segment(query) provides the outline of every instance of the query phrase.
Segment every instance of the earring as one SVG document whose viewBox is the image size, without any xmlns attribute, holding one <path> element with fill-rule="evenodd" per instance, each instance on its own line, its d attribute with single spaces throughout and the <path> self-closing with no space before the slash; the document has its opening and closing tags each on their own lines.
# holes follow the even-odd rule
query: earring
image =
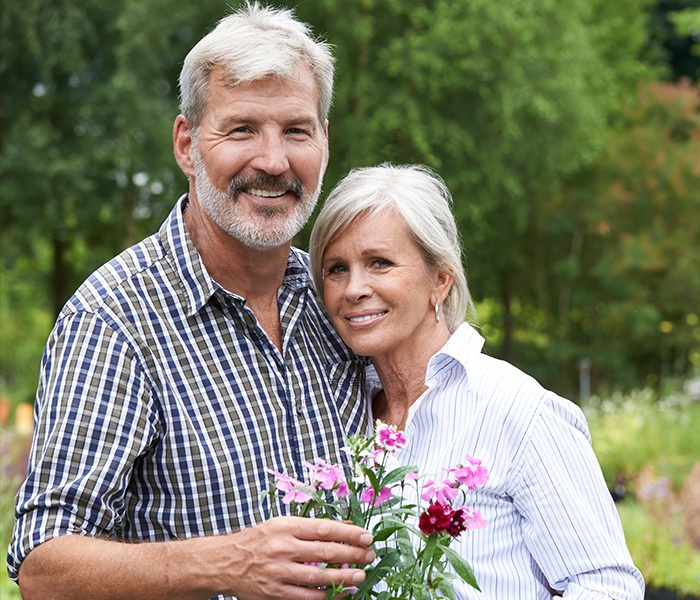
<svg viewBox="0 0 700 600">
<path fill-rule="evenodd" d="M 435 302 L 435 314 L 436 322 L 440 322 L 439 308 L 439 304 L 437 300 Z"/>
</svg>

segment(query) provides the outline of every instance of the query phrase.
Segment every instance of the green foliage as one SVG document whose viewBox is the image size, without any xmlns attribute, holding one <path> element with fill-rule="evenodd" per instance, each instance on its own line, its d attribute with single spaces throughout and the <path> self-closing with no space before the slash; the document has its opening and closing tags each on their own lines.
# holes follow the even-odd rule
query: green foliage
<svg viewBox="0 0 700 600">
<path fill-rule="evenodd" d="M 592 347 L 604 353 L 611 370 L 618 367 L 641 382 L 649 375 L 651 384 L 660 376 L 693 372 L 700 364 L 700 332 L 695 298 L 700 298 L 700 254 L 697 243 L 700 238 L 700 224 L 695 217 L 700 211 L 700 90 L 685 80 L 677 84 L 652 84 L 641 88 L 638 102 L 628 108 L 622 128 L 612 136 L 606 161 L 594 174 L 585 216 L 588 248 L 588 297 L 581 310 L 587 322 L 594 323 L 598 329 L 590 337 Z M 597 298 L 598 303 L 591 306 L 589 298 Z"/>
<path fill-rule="evenodd" d="M 0 25 L 0 72 L 5 87 L 14 93 L 2 95 L 0 115 L 0 207 L 3 212 L 3 233 L 8 232 L 16 248 L 27 250 L 38 237 L 49 242 L 51 250 L 50 261 L 36 261 L 37 270 L 42 276 L 54 314 L 86 275 L 111 256 L 155 229 L 172 205 L 174 195 L 182 190 L 182 178 L 173 161 L 169 141 L 177 109 L 176 82 L 180 62 L 192 38 L 195 8 L 208 15 L 212 23 L 226 10 L 224 2 L 209 2 L 210 7 L 186 5 L 176 10 L 163 0 L 141 3 L 122 0 L 106 3 L 96 0 L 32 0 L 4 3 Z"/>
<path fill-rule="evenodd" d="M 700 595 L 700 552 L 687 541 L 680 541 L 680 525 L 677 518 L 671 523 L 658 521 L 641 504 L 629 501 L 617 506 L 624 528 L 628 547 L 636 565 L 644 575 L 646 582 L 658 588 L 663 587 L 685 594 Z"/>
<path fill-rule="evenodd" d="M 0 423 L 0 547 L 6 549 L 11 537 L 14 515 L 14 498 L 20 484 L 25 471 L 28 452 L 29 438 L 25 435 L 18 434 L 12 429 Z M 15 583 L 9 580 L 4 563 L 0 568 L 0 598 L 7 600 L 20 600 L 19 588 Z"/>
<path fill-rule="evenodd" d="M 593 446 L 610 489 L 621 480 L 632 482 L 645 466 L 651 466 L 656 472 L 666 474 L 676 490 L 690 473 L 693 466 L 700 458 L 700 403 L 680 393 L 669 395 L 661 401 L 652 389 L 647 388 L 624 395 L 617 393 L 606 399 L 592 397 L 584 408 L 593 438 Z"/>
<path fill-rule="evenodd" d="M 578 360 L 593 357 L 593 388 L 629 388 L 700 368 L 696 314 L 687 300 L 698 296 L 697 219 L 697 152 L 698 111 L 688 87 L 634 104 L 637 81 L 659 75 L 648 50 L 667 38 L 650 30 L 649 17 L 671 11 L 673 20 L 680 5 L 658 0 L 587 0 L 570 5 L 550 0 L 359 0 L 290 1 L 286 3 L 334 45 L 337 58 L 337 85 L 330 126 L 331 154 L 326 190 L 352 167 L 386 161 L 427 163 L 442 175 L 453 192 L 474 297 L 493 309 L 480 317 L 492 353 L 516 363 L 562 394 L 575 394 Z M 230 9 L 226 0 L 174 4 L 168 1 L 31 0 L 3 3 L 0 9 L 0 211 L 0 278 L 23 289 L 1 297 L 0 339 L 0 376 L 24 398 L 36 379 L 36 367 L 15 367 L 37 359 L 36 340 L 46 335 L 45 314 L 56 314 L 69 295 L 90 272 L 125 247 L 155 230 L 186 184 L 171 155 L 171 126 L 177 111 L 177 77 L 185 52 Z M 302 247 L 308 242 L 309 225 L 295 241 Z"/>
<path fill-rule="evenodd" d="M 625 499 L 618 507 L 631 555 L 649 585 L 668 588 L 688 594 L 700 595 L 700 548 L 692 545 L 699 532 L 695 523 L 694 533 L 690 533 L 690 525 L 696 515 L 700 460 L 700 401 L 690 399 L 687 394 L 674 390 L 660 399 L 653 390 L 646 388 L 626 395 L 616 394 L 607 398 L 593 397 L 585 408 L 595 451 L 610 489 L 620 494 L 619 486 L 626 486 Z"/>
<path fill-rule="evenodd" d="M 18 257 L 14 270 L 0 270 L 0 366 L 0 398 L 11 398 L 13 405 L 22 402 L 33 402 L 39 371 L 40 361 L 46 339 L 53 324 L 53 315 L 47 307 L 47 303 L 36 297 L 37 283 L 37 275 L 32 269 L 30 260 L 26 257 Z M 23 307 L 19 311 L 11 307 Z"/>
<path fill-rule="evenodd" d="M 576 385 L 576 364 L 587 352 L 588 333 L 578 331 L 583 315 L 569 316 L 588 295 L 581 290 L 585 263 L 580 262 L 587 227 L 581 207 L 570 194 L 571 183 L 580 172 L 596 168 L 607 144 L 610 126 L 619 116 L 623 102 L 633 99 L 637 81 L 655 71 L 639 58 L 647 42 L 646 20 L 651 2 L 593 0 L 566 7 L 556 2 L 489 1 L 461 2 L 434 0 L 426 3 L 368 0 L 351 4 L 327 0 L 321 5 L 301 4 L 300 11 L 336 44 L 338 59 L 337 95 L 330 126 L 332 159 L 326 181 L 329 186 L 352 167 L 385 161 L 426 163 L 442 174 L 456 198 L 454 209 L 463 232 L 471 290 L 479 301 L 499 303 L 489 324 L 499 334 L 488 341 L 493 352 L 539 376 L 545 384 L 570 394 Z M 625 355 L 621 364 L 626 372 L 633 371 Z M 528 319 L 538 314 L 537 327 Z"/>
</svg>

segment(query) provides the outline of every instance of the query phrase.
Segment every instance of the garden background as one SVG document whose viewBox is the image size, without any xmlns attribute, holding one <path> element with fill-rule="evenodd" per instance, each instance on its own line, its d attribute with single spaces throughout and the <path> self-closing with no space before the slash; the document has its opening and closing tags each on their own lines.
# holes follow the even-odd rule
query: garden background
<svg viewBox="0 0 700 600">
<path fill-rule="evenodd" d="M 595 449 L 618 504 L 632 554 L 652 588 L 700 598 L 700 231 L 700 0 L 299 0 L 274 4 L 291 7 L 336 49 L 337 83 L 330 123 L 331 157 L 324 188 L 328 190 L 351 168 L 385 161 L 428 164 L 442 175 L 453 193 L 471 287 L 488 351 L 521 367 L 548 387 L 582 405 L 590 421 Z M 157 228 L 187 184 L 172 158 L 171 129 L 177 110 L 177 76 L 186 51 L 237 2 L 150 0 L 6 0 L 0 6 L 0 491 L 0 545 L 6 546 L 12 521 L 12 499 L 25 466 L 33 399 L 42 349 L 58 310 L 91 270 Z M 19 598 L 17 589 L 0 569 L 0 598 Z M 306 248 L 309 227 L 295 241 Z"/>
</svg>

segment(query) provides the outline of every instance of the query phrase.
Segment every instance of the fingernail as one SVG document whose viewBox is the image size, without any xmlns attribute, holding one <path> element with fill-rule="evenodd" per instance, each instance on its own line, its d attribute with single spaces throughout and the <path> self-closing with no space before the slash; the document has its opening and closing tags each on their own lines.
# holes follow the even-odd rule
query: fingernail
<svg viewBox="0 0 700 600">
<path fill-rule="evenodd" d="M 358 584 L 363 582 L 365 578 L 365 576 L 364 572 L 358 572 L 352 575 L 352 583 L 354 584 Z M 349 593 L 353 593 L 355 592 L 351 592 Z"/>
<path fill-rule="evenodd" d="M 375 560 L 376 556 L 374 552 L 374 551 L 371 550 L 367 552 L 365 559 L 366 562 L 369 563 L 373 562 Z"/>
<path fill-rule="evenodd" d="M 368 545 L 372 543 L 372 535 L 368 533 L 367 533 L 360 535 L 360 542 L 364 545 Z"/>
</svg>

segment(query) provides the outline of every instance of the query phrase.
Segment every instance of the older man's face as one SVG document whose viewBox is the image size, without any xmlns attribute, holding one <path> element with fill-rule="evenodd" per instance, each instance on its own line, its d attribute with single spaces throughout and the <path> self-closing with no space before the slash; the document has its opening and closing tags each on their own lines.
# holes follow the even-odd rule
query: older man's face
<svg viewBox="0 0 700 600">
<path fill-rule="evenodd" d="M 221 228 L 247 246 L 258 249 L 277 247 L 289 241 L 304 225 L 310 216 L 319 197 L 328 151 L 327 124 L 319 122 L 317 88 L 312 72 L 304 68 L 292 81 L 275 78 L 228 87 L 214 71 L 209 86 L 208 104 L 199 127 L 195 152 L 195 195 L 207 215 Z"/>
</svg>

